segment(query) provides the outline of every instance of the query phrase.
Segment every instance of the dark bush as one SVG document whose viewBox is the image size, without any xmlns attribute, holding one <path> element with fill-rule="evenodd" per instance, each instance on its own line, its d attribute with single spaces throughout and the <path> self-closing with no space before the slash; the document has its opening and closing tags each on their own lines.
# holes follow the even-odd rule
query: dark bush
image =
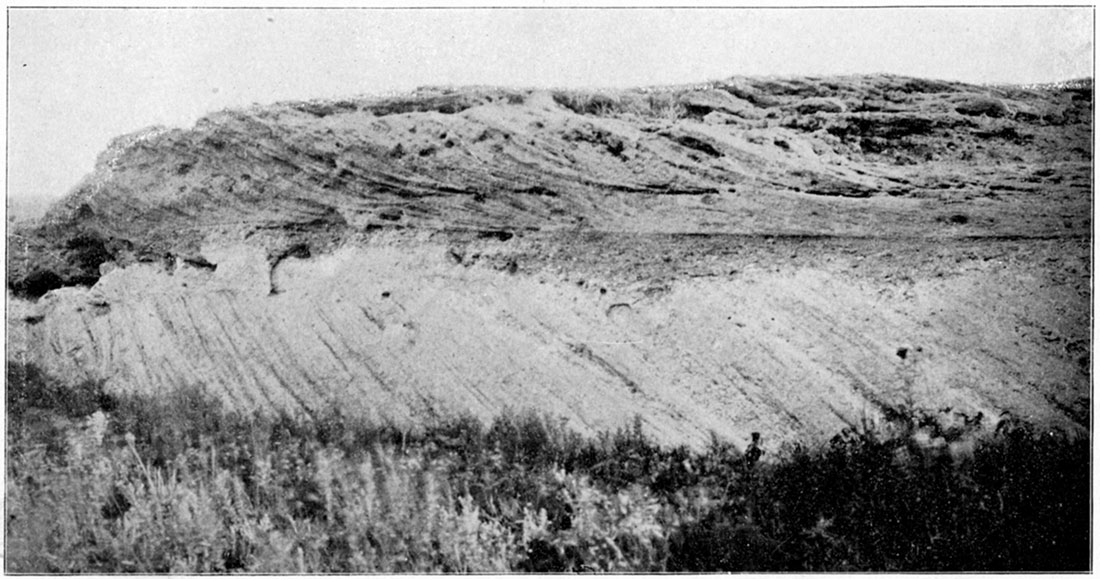
<svg viewBox="0 0 1100 580">
<path fill-rule="evenodd" d="M 378 116 L 424 112 L 437 112 L 445 114 L 456 114 L 479 104 L 479 100 L 457 94 L 407 98 L 400 98 L 384 100 L 370 105 L 368 109 Z"/>
<path fill-rule="evenodd" d="M 98 266 L 112 259 L 111 254 L 108 250 L 106 240 L 97 234 L 89 233 L 84 233 L 69 239 L 66 243 L 66 248 L 69 252 L 69 262 L 84 272 L 98 274 Z"/>
<path fill-rule="evenodd" d="M 23 298 L 38 298 L 50 291 L 64 286 L 65 282 L 63 278 L 53 271 L 47 270 L 35 270 L 24 278 L 14 281 L 11 285 L 11 290 L 15 296 Z"/>
<path fill-rule="evenodd" d="M 93 285 L 99 278 L 101 264 L 114 259 L 108 240 L 95 231 L 83 231 L 69 238 L 61 248 L 51 248 L 46 252 L 62 260 L 49 259 L 46 264 L 33 265 L 9 260 L 9 275 L 8 284 L 15 295 L 24 298 L 38 298 L 51 290 L 72 285 Z M 39 233 L 49 230 L 48 237 L 60 237 L 66 235 L 64 226 L 53 224 L 41 227 Z M 26 248 L 14 248 L 9 244 L 9 255 L 22 255 Z M 125 248 L 126 241 L 116 241 L 117 248 Z M 40 246 L 39 251 L 46 249 Z"/>
<path fill-rule="evenodd" d="M 883 440 L 871 431 L 848 431 L 817 452 L 796 447 L 777 463 L 754 470 L 750 478 L 736 479 L 724 505 L 701 521 L 686 527 L 669 563 L 672 570 L 766 570 L 1043 571 L 1087 570 L 1089 563 L 1089 492 L 1088 441 L 1014 422 L 977 447 L 972 461 L 961 465 L 942 448 L 921 448 L 903 430 L 901 435 Z M 923 421 L 920 414 L 907 412 L 895 420 L 915 430 Z"/>
<path fill-rule="evenodd" d="M 914 79 L 905 79 L 900 88 L 904 91 L 910 93 L 941 93 L 952 92 L 957 90 L 955 86 L 948 82 L 913 78 Z"/>
<path fill-rule="evenodd" d="M 614 113 L 620 109 L 620 104 L 616 99 L 610 96 L 597 93 L 590 94 L 555 92 L 552 97 L 556 103 L 579 115 L 604 116 Z"/>
<path fill-rule="evenodd" d="M 7 371 L 6 399 L 8 418 L 14 420 L 20 419 L 31 409 L 51 411 L 68 418 L 78 418 L 87 416 L 98 410 L 113 411 L 117 405 L 117 399 L 105 392 L 102 383 L 94 381 L 87 381 L 71 386 L 66 386 L 46 376 L 36 365 L 8 360 Z"/>
<path fill-rule="evenodd" d="M 812 97 L 802 100 L 795 104 L 795 108 L 799 114 L 810 115 L 820 112 L 829 113 L 840 113 L 845 112 L 847 108 L 843 101 L 833 98 Z"/>
<path fill-rule="evenodd" d="M 87 381 L 69 387 L 47 376 L 36 365 L 9 361 L 6 374 L 7 446 L 8 454 L 40 443 L 52 457 L 61 457 L 67 452 L 66 434 L 73 421 L 87 416 L 100 409 L 113 410 L 117 405 L 115 398 L 105 392 L 101 382 Z"/>
<path fill-rule="evenodd" d="M 342 101 L 326 102 L 314 101 L 294 104 L 292 107 L 296 110 L 310 114 L 316 117 L 323 118 L 327 116 L 349 112 L 354 112 L 359 109 L 358 104 L 352 101 Z"/>
<path fill-rule="evenodd" d="M 984 115 L 993 118 L 998 118 L 1008 116 L 1010 112 L 1007 106 L 1001 100 L 990 97 L 974 97 L 955 106 L 956 112 L 969 116 L 979 116 Z"/>
<path fill-rule="evenodd" d="M 697 523 L 689 524 L 674 544 L 673 554 L 668 564 L 668 572 L 724 572 L 747 571 L 773 571 L 786 569 L 781 560 L 778 543 L 762 535 L 757 526 L 723 509 L 713 512 Z"/>
</svg>

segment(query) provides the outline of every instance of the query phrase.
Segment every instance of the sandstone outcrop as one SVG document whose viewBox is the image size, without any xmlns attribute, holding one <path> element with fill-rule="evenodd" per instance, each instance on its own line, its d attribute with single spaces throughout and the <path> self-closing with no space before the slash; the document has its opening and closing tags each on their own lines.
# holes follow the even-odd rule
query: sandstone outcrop
<svg viewBox="0 0 1100 580">
<path fill-rule="evenodd" d="M 584 431 L 615 428 L 638 414 L 651 434 L 668 443 L 704 444 L 711 432 L 740 441 L 756 430 L 776 440 L 824 437 L 902 404 L 996 418 L 1007 412 L 1086 430 L 1090 403 L 1091 86 L 981 87 L 887 76 L 795 79 L 739 79 L 694 86 L 599 92 L 428 88 L 400 97 L 281 104 L 212 114 L 189 129 L 153 129 L 118 139 L 101 156 L 96 170 L 38 224 L 8 234 L 8 357 L 36 363 L 59 378 L 104 380 L 111 389 L 159 392 L 184 384 L 202 384 L 236 407 L 309 413 L 334 405 L 382 420 L 417 422 L 462 411 L 488 418 L 505 407 L 541 409 Z"/>
</svg>

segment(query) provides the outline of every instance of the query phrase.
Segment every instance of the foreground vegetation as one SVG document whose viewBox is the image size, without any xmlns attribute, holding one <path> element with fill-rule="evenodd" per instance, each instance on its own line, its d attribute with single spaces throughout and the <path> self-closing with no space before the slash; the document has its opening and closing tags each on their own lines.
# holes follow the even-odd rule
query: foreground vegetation
<svg viewBox="0 0 1100 580">
<path fill-rule="evenodd" d="M 548 417 L 508 412 L 487 427 L 472 418 L 459 418 L 414 431 L 363 423 L 333 410 L 311 420 L 231 413 L 197 387 L 153 397 L 107 395 L 98 385 L 58 386 L 32 367 L 8 364 L 6 572 L 46 573 L 655 571 L 814 570 L 1086 570 L 1090 566 L 1090 442 L 1007 419 L 964 455 L 948 452 L 952 438 L 928 413 L 902 409 L 889 413 L 889 425 L 846 431 L 824 446 L 774 449 L 765 463 L 716 438 L 705 452 L 660 448 L 644 437 L 639 426 L 584 439 Z"/>
</svg>

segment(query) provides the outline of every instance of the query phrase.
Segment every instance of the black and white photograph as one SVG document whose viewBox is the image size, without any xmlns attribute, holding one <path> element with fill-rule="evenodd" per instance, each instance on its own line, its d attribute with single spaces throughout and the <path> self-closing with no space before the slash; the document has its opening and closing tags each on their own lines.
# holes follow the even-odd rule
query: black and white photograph
<svg viewBox="0 0 1100 580">
<path fill-rule="evenodd" d="M 3 573 L 19 575 L 207 575 L 1092 572 L 1092 441 L 1095 5 L 604 5 L 202 5 L 162 6 L 6 5 L 5 172 L 5 395 Z"/>
</svg>

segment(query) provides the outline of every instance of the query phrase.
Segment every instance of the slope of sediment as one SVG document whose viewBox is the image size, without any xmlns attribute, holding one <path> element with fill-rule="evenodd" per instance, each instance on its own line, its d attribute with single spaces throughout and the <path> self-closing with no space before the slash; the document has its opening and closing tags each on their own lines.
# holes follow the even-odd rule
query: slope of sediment
<svg viewBox="0 0 1100 580">
<path fill-rule="evenodd" d="M 203 384 L 238 407 L 312 412 L 332 405 L 381 419 L 413 423 L 465 411 L 488 419 L 505 407 L 541 409 L 586 432 L 620 426 L 636 415 L 661 442 L 702 444 L 712 431 L 741 442 L 756 430 L 776 440 L 826 436 L 902 404 L 982 417 L 992 426 L 1004 412 L 1086 429 L 1089 407 L 1092 82 L 1041 88 L 986 87 L 879 76 L 817 79 L 736 79 L 696 86 L 599 93 L 489 89 L 425 89 L 404 97 L 285 104 L 212 114 L 188 130 L 152 130 L 118 139 L 101 157 L 98 168 L 38 225 L 9 235 L 8 355 L 70 380 L 103 379 L 112 389 L 160 392 L 183 384 Z"/>
</svg>

